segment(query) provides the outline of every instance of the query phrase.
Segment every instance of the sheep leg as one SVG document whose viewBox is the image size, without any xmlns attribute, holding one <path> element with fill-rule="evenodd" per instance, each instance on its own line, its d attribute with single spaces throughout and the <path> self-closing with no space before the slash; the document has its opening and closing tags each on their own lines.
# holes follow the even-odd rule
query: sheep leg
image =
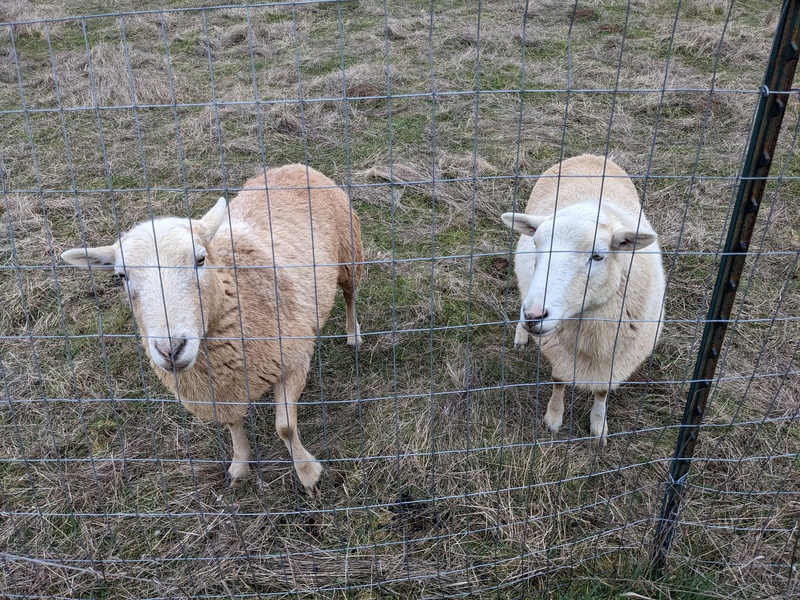
<svg viewBox="0 0 800 600">
<path fill-rule="evenodd" d="M 529 334 L 521 322 L 518 322 L 516 328 L 514 343 L 515 347 L 520 348 L 527 344 L 529 339 Z"/>
<path fill-rule="evenodd" d="M 346 306 L 346 322 L 347 344 L 352 346 L 356 346 L 362 342 L 359 325 L 356 319 L 355 308 L 355 290 L 345 284 L 342 288 Z"/>
<path fill-rule="evenodd" d="M 551 431 L 558 431 L 562 425 L 563 421 L 565 384 L 556 380 L 555 381 L 551 398 L 548 403 L 546 413 L 544 417 L 544 422 Z"/>
<path fill-rule="evenodd" d="M 230 466 L 228 470 L 228 481 L 232 487 L 239 479 L 244 477 L 249 473 L 250 449 L 250 445 L 244 430 L 243 421 L 241 418 L 237 422 L 229 423 L 228 425 L 231 435 L 233 446 L 233 458 Z"/>
<path fill-rule="evenodd" d="M 308 493 L 313 496 L 317 495 L 319 491 L 319 481 L 322 470 L 320 463 L 302 445 L 297 429 L 297 403 L 305 385 L 307 369 L 299 369 L 286 373 L 284 380 L 274 385 L 274 391 L 276 407 L 276 431 L 289 450 L 298 477 Z"/>
<path fill-rule="evenodd" d="M 606 419 L 606 403 L 608 395 L 608 390 L 600 392 L 595 392 L 594 397 L 594 403 L 590 415 L 590 431 L 592 436 L 599 437 L 601 445 L 605 445 L 607 441 L 607 435 L 608 431 Z"/>
</svg>

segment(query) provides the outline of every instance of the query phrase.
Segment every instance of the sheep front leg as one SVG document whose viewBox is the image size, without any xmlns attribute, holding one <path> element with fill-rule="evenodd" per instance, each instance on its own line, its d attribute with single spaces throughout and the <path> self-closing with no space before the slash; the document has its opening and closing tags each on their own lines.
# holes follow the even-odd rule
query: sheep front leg
<svg viewBox="0 0 800 600">
<path fill-rule="evenodd" d="M 523 326 L 522 322 L 518 322 L 516 328 L 514 344 L 516 348 L 521 348 L 527 344 L 529 340 L 529 334 L 527 329 Z"/>
<path fill-rule="evenodd" d="M 600 438 L 601 445 L 605 445 L 607 441 L 607 435 L 608 431 L 606 417 L 606 413 L 608 390 L 601 392 L 595 392 L 594 397 L 594 403 L 590 415 L 590 429 L 591 435 Z"/>
<path fill-rule="evenodd" d="M 547 406 L 547 410 L 544 419 L 544 423 L 553 431 L 558 431 L 562 425 L 563 421 L 565 384 L 556 380 L 555 381 L 551 398 Z"/>
<path fill-rule="evenodd" d="M 305 385 L 307 369 L 299 369 L 285 374 L 284 381 L 277 383 L 274 388 L 276 408 L 276 431 L 289 450 L 297 475 L 307 492 L 312 496 L 316 496 L 319 492 L 319 482 L 322 470 L 320 463 L 302 445 L 297 429 L 297 403 Z"/>
<path fill-rule="evenodd" d="M 228 476 L 229 484 L 232 486 L 239 480 L 244 477 L 249 473 L 250 449 L 250 445 L 244 430 L 243 421 L 241 418 L 236 422 L 228 424 L 232 439 L 233 447 L 233 458 L 230 466 L 228 470 Z"/>
</svg>

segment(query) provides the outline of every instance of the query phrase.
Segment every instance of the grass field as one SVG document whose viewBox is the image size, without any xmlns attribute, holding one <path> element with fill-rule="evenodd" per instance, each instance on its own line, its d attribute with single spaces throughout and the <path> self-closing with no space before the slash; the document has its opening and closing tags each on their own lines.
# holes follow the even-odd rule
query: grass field
<svg viewBox="0 0 800 600">
<path fill-rule="evenodd" d="M 473 2 L 353 2 L 141 14 L 31 23 L 25 21 L 131 10 L 123 2 L 9 0 L 1 7 L 0 48 L 0 147 L 3 226 L 0 238 L 0 350 L 0 590 L 9 597 L 151 598 L 329 594 L 344 598 L 443 596 L 581 598 L 781 598 L 797 595 L 800 528 L 799 323 L 800 164 L 793 150 L 800 112 L 792 99 L 777 151 L 766 195 L 714 388 L 665 579 L 653 582 L 646 573 L 649 548 L 687 392 L 720 246 L 779 10 L 776 2 L 715 0 L 544 1 Z M 299 423 L 306 447 L 325 462 L 322 498 L 308 499 L 294 479 L 286 449 L 274 431 L 269 397 L 254 403 L 248 430 L 256 447 L 257 475 L 231 491 L 224 482 L 229 433 L 186 413 L 158 382 L 140 349 L 121 287 L 110 274 L 81 272 L 58 263 L 59 252 L 77 245 L 105 243 L 150 214 L 199 215 L 261 169 L 290 162 L 308 163 L 345 187 L 362 222 L 368 268 L 357 306 L 365 341 L 356 353 L 344 344 L 344 304 L 340 297 L 320 341 L 305 392 Z M 632 176 L 663 246 L 668 282 L 664 336 L 653 357 L 609 400 L 610 443 L 602 450 L 588 440 L 589 396 L 578 392 L 558 435 L 540 423 L 551 388 L 549 368 L 534 345 L 515 350 L 512 335 L 520 304 L 510 264 L 511 237 L 497 217 L 526 201 L 537 175 L 562 158 L 585 152 L 610 153 Z M 159 9 L 162 3 L 141 0 L 135 10 Z M 179 0 L 170 6 L 202 7 L 203 0 Z"/>
</svg>

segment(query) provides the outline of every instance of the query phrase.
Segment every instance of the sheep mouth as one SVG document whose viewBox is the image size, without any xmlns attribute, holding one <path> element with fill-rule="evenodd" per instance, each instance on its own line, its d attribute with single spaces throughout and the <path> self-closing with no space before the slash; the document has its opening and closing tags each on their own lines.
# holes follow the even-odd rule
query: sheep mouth
<svg viewBox="0 0 800 600">
<path fill-rule="evenodd" d="M 181 360 L 175 363 L 156 363 L 157 366 L 162 370 L 168 373 L 172 373 L 179 374 L 183 373 L 191 369 L 194 365 L 195 360 Z"/>
<path fill-rule="evenodd" d="M 547 326 L 540 326 L 532 327 L 525 325 L 525 327 L 529 333 L 535 335 L 539 337 L 546 337 L 556 332 L 558 328 L 558 324 Z"/>
<path fill-rule="evenodd" d="M 523 320 L 520 320 L 519 323 L 525 331 L 532 335 L 540 337 L 545 337 L 551 334 L 557 329 L 558 325 L 554 325 L 549 327 L 543 327 L 538 325 L 532 326 L 527 322 Z"/>
</svg>

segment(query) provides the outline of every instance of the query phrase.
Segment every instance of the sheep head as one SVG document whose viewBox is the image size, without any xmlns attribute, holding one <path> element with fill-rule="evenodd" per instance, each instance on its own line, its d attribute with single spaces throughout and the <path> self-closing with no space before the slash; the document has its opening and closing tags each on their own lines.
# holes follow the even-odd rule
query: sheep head
<svg viewBox="0 0 800 600">
<path fill-rule="evenodd" d="M 524 261 L 531 283 L 521 309 L 520 319 L 529 332 L 541 335 L 553 333 L 564 320 L 576 318 L 607 303 L 613 295 L 619 293 L 630 268 L 632 251 L 644 248 L 655 242 L 658 236 L 647 226 L 631 223 L 605 206 L 598 208 L 597 202 L 585 202 L 566 207 L 549 216 L 535 216 L 522 213 L 504 213 L 500 219 L 517 233 L 533 238 L 527 246 L 531 258 Z"/>
<path fill-rule="evenodd" d="M 214 275 L 209 254 L 211 240 L 228 216 L 225 198 L 220 198 L 214 207 L 199 220 L 172 218 L 158 218 L 137 224 L 113 245 L 77 248 L 65 251 L 61 256 L 64 261 L 79 267 L 94 269 L 113 269 L 124 281 L 125 289 L 149 355 L 156 366 L 167 371 L 181 372 L 190 369 L 195 363 L 202 339 L 205 335 L 213 298 L 203 295 Z"/>
</svg>

